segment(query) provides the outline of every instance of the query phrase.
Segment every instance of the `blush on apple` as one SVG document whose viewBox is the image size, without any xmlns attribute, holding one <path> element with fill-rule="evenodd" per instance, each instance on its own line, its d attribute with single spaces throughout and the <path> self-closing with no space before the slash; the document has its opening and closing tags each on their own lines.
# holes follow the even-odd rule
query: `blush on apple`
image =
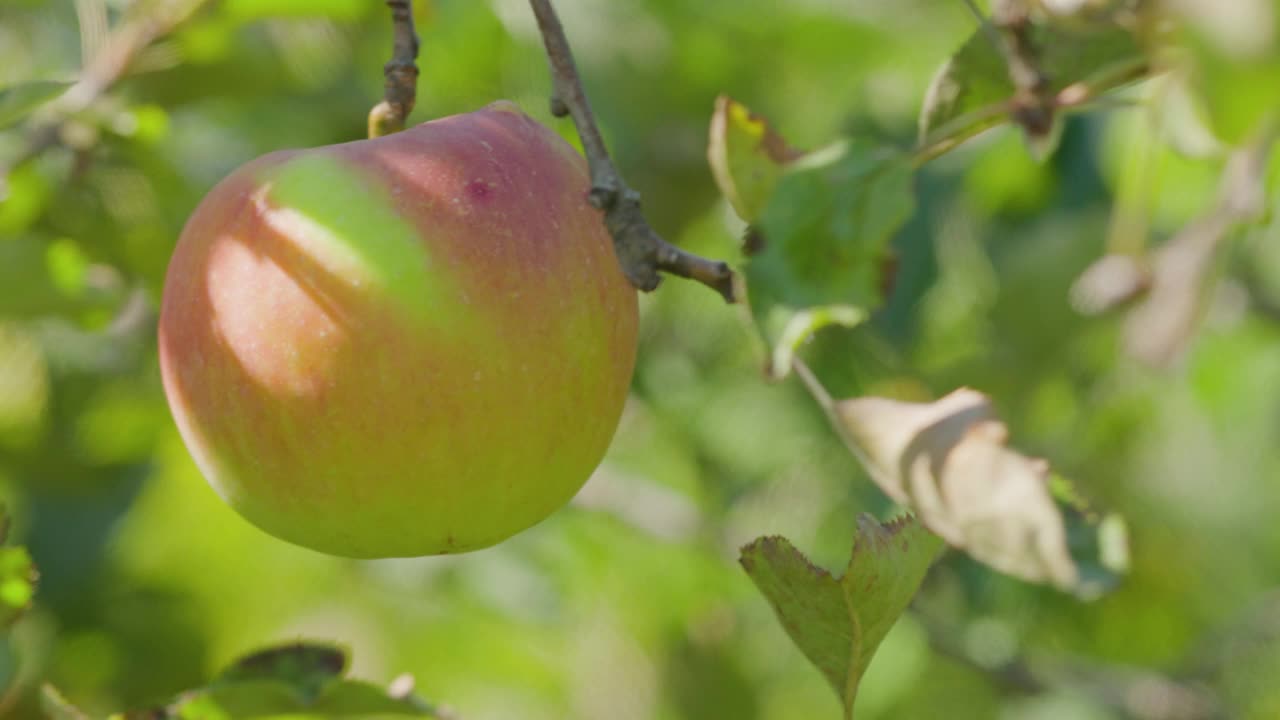
<svg viewBox="0 0 1280 720">
<path fill-rule="evenodd" d="M 637 327 L 637 295 L 622 273 L 599 213 L 587 202 L 590 181 L 584 160 L 571 146 L 506 101 L 475 112 L 441 119 L 381 138 L 264 156 L 238 169 L 213 189 L 190 217 L 168 269 L 158 333 L 164 387 L 180 432 L 201 471 L 221 496 L 253 524 L 282 539 L 328 553 L 354 557 L 413 556 L 467 551 L 492 545 L 538 522 L 568 501 L 599 463 L 617 426 L 633 369 Z"/>
</svg>

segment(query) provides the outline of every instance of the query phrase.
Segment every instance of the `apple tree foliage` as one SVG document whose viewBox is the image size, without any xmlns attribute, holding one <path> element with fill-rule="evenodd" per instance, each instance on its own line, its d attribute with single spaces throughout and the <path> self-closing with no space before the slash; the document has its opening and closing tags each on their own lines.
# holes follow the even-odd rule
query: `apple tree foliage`
<svg viewBox="0 0 1280 720">
<path fill-rule="evenodd" d="M 629 404 L 609 458 L 568 510 L 495 550 L 460 558 L 352 563 L 284 546 L 240 523 L 203 489 L 163 410 L 152 333 L 163 272 L 182 221 L 208 187 L 242 160 L 273 149 L 357 139 L 377 94 L 390 31 L 382 4 L 342 0 L 90 0 L 64 4 L 16 0 L 0 8 L 0 480 L 15 528 L 0 554 L 0 710 L 57 718 L 114 717 L 818 717 L 1269 718 L 1280 714 L 1280 605 L 1279 478 L 1280 266 L 1272 209 L 1280 83 L 1280 4 L 1270 0 L 992 0 L 986 3 L 561 2 L 561 11 L 610 149 L 655 226 L 677 245 L 734 263 L 741 302 L 726 308 L 707 290 L 673 277 L 643 302 L 642 346 Z M 551 86 L 525 2 L 417 2 L 422 47 L 416 122 L 511 95 L 527 108 L 544 107 Z M 542 117 L 572 140 L 572 125 Z"/>
</svg>

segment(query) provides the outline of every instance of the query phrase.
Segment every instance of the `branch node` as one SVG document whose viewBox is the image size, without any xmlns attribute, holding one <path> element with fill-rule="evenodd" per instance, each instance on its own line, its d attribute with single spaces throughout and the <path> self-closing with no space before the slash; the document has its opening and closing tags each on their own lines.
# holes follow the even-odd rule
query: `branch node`
<svg viewBox="0 0 1280 720">
<path fill-rule="evenodd" d="M 735 302 L 734 275 L 728 264 L 699 257 L 669 244 L 651 228 L 641 211 L 640 194 L 627 185 L 612 162 L 586 96 L 563 28 L 550 0 L 529 0 L 543 39 L 550 66 L 554 88 L 550 101 L 552 114 L 558 117 L 569 115 L 575 124 L 587 158 L 593 182 L 588 198 L 592 206 L 604 212 L 604 222 L 614 241 L 615 252 L 626 277 L 638 290 L 651 291 L 659 285 L 661 271 L 697 281 L 717 291 L 729 302 Z"/>
<path fill-rule="evenodd" d="M 588 197 L 590 204 L 598 210 L 607 211 L 611 210 L 616 205 L 617 197 L 617 193 L 615 189 L 598 186 L 593 186 L 589 192 Z"/>
<path fill-rule="evenodd" d="M 1010 114 L 1012 121 L 1023 128 L 1032 137 L 1045 137 L 1051 132 L 1055 122 L 1057 104 L 1053 96 L 1051 79 L 1042 67 L 1040 55 L 1032 36 L 1033 27 L 1030 8 L 1025 0 L 999 0 L 993 4 L 991 19 L 986 18 L 972 0 L 964 1 L 978 20 L 983 30 L 1005 59 L 1009 79 L 1014 89 L 1013 108 Z"/>
</svg>

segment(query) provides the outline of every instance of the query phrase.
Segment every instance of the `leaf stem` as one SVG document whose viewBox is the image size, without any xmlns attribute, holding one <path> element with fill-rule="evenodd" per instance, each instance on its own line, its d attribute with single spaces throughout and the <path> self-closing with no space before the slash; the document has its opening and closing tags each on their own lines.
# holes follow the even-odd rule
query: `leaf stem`
<svg viewBox="0 0 1280 720">
<path fill-rule="evenodd" d="M 792 361 L 792 368 L 803 384 L 821 408 L 828 412 L 832 412 L 835 407 L 834 399 L 803 360 L 796 356 Z"/>
<path fill-rule="evenodd" d="M 792 359 L 792 368 L 810 394 L 826 415 L 834 431 L 857 462 L 861 464 L 867 473 L 874 478 L 878 471 L 854 428 L 850 427 L 841 416 L 838 403 L 805 362 L 798 356 Z"/>
</svg>

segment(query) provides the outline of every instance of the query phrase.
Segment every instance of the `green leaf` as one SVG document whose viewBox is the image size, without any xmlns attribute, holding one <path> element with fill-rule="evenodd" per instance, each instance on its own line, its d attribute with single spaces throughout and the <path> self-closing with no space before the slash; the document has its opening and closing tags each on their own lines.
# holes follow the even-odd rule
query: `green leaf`
<svg viewBox="0 0 1280 720">
<path fill-rule="evenodd" d="M 1048 134 L 1027 137 L 1035 153 L 1046 157 L 1056 144 L 1059 127 L 1055 111 L 1089 102 L 1105 92 L 1143 76 L 1149 64 L 1139 30 L 1118 12 L 1098 18 L 1069 20 L 1054 18 L 1032 26 L 1031 41 L 1039 54 L 1039 69 L 1048 79 L 1048 111 L 1055 113 L 1053 128 Z M 919 149 L 924 158 L 937 156 L 984 130 L 1009 121 L 1016 110 L 1015 92 L 1005 57 L 988 27 L 977 30 L 938 71 L 927 90 L 919 120 Z"/>
<path fill-rule="evenodd" d="M 168 717 L 186 720 L 232 720 L 236 718 L 265 717 L 284 715 L 307 717 L 320 717 L 311 711 L 310 703 L 299 697 L 294 688 L 287 683 L 274 680 L 248 679 L 243 681 L 212 686 L 204 690 L 187 694 L 165 711 Z"/>
<path fill-rule="evenodd" d="M 846 718 L 851 718 L 859 683 L 880 643 L 913 598 L 942 543 L 909 516 L 882 525 L 867 514 L 859 517 L 851 558 L 844 575 L 839 578 L 814 565 L 783 537 L 761 537 L 742 549 L 740 561 L 749 576 L 774 609 L 786 632 L 805 656 L 820 670 L 842 701 Z"/>
<path fill-rule="evenodd" d="M 31 81 L 0 88 L 0 129 L 16 124 L 43 104 L 62 94 L 73 83 L 65 81 Z"/>
<path fill-rule="evenodd" d="M 807 156 L 791 148 L 768 122 L 728 96 L 719 97 L 712 120 L 707 156 L 718 185 L 741 219 L 755 224 L 748 234 L 746 252 L 753 256 L 745 269 L 751 313 L 768 349 L 767 373 L 776 379 L 788 374 L 796 349 L 820 328 L 830 325 L 856 326 L 880 303 L 888 241 L 913 210 L 912 173 L 908 160 L 889 149 L 846 141 Z"/>
<path fill-rule="evenodd" d="M 852 326 L 860 323 L 882 300 L 883 271 L 888 260 L 888 242 L 914 210 L 913 171 L 908 159 L 894 150 L 849 140 L 810 154 L 788 166 L 760 217 L 759 231 L 764 247 L 750 259 L 745 269 L 751 313 L 769 349 L 768 373 L 777 379 L 788 374 L 795 349 L 820 327 L 833 324 Z"/>
<path fill-rule="evenodd" d="M 305 702 L 310 702 L 318 698 L 327 684 L 343 676 L 347 663 L 346 654 L 340 647 L 327 644 L 301 642 L 258 651 L 239 660 L 220 674 L 209 685 L 214 688 L 256 681 L 267 681 L 281 684 L 292 689 L 293 693 Z"/>
<path fill-rule="evenodd" d="M 708 159 L 714 177 L 719 188 L 741 219 L 751 224 L 758 220 L 783 173 L 787 164 L 801 156 L 800 152 L 788 147 L 785 141 L 766 120 L 731 98 L 722 95 L 717 100 L 711 123 Z"/>
<path fill-rule="evenodd" d="M 432 707 L 413 697 L 393 697 L 384 689 L 370 683 L 351 680 L 334 680 L 327 685 L 318 696 L 310 700 L 300 697 L 295 688 L 284 682 L 265 679 L 246 679 L 241 681 L 222 684 L 186 695 L 164 712 L 170 717 L 186 720 L 232 720 L 240 718 L 286 716 L 293 718 L 363 718 L 377 716 L 438 717 Z"/>
<path fill-rule="evenodd" d="M 440 717 L 434 707 L 406 691 L 394 693 L 367 682 L 343 679 L 347 661 L 345 651 L 335 646 L 322 643 L 296 643 L 263 650 L 242 658 L 217 676 L 204 688 L 185 693 L 166 708 L 129 714 L 124 717 L 177 718 L 184 720 L 235 720 L 241 718 L 288 716 L 292 718 L 362 718 L 378 716 Z"/>
<path fill-rule="evenodd" d="M 327 717 L 366 717 L 372 715 L 393 715 L 423 717 L 436 717 L 437 713 L 432 706 L 414 696 L 394 697 L 385 689 L 370 683 L 352 680 L 345 680 L 328 688 L 314 706 L 314 711 L 322 713 Z"/>
<path fill-rule="evenodd" d="M 986 32 L 978 30 L 943 65 L 935 75 L 927 89 L 919 120 L 919 146 L 923 149 L 939 148 L 934 154 L 938 154 L 983 131 L 1007 121 L 1014 90 L 1003 55 Z"/>
</svg>

